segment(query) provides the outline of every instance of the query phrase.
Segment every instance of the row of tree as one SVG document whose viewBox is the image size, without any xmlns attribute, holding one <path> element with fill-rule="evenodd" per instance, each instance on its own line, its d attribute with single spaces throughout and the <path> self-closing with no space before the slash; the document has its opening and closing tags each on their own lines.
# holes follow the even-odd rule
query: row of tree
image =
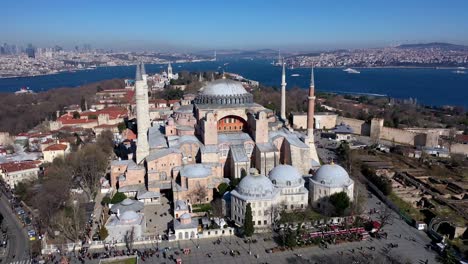
<svg viewBox="0 0 468 264">
<path fill-rule="evenodd" d="M 108 162 L 113 150 L 112 134 L 110 131 L 106 131 L 96 138 L 96 143 L 84 145 L 75 152 L 70 153 L 64 157 L 57 158 L 51 163 L 45 165 L 44 172 L 44 176 L 36 182 L 32 182 L 23 186 L 27 190 L 24 196 L 25 202 L 37 210 L 38 214 L 36 218 L 42 233 L 46 231 L 50 236 L 54 236 L 55 231 L 60 231 L 64 240 L 63 242 L 70 241 L 76 241 L 83 237 L 86 223 L 85 205 L 94 198 L 98 190 L 101 177 L 105 176 L 106 170 L 108 166 Z M 82 190 L 83 194 L 72 194 L 71 189 Z"/>
</svg>

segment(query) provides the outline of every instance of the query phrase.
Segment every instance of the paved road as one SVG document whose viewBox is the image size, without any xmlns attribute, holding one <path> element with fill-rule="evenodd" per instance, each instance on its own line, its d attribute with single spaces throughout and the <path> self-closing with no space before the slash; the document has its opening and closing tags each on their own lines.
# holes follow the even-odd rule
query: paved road
<svg viewBox="0 0 468 264">
<path fill-rule="evenodd" d="M 4 217 L 3 224 L 8 227 L 7 233 L 9 238 L 8 243 L 8 249 L 9 249 L 7 257 L 1 262 L 5 263 L 9 263 L 17 261 L 30 260 L 29 249 L 29 239 L 27 234 L 25 230 L 22 225 L 16 217 L 15 213 L 11 209 L 10 205 L 7 199 L 1 191 L 0 204 L 0 211 Z"/>
</svg>

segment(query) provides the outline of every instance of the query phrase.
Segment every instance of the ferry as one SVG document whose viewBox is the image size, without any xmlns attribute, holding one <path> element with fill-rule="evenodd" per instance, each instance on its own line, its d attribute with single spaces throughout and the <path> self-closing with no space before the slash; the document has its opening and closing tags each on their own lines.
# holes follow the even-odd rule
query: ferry
<svg viewBox="0 0 468 264">
<path fill-rule="evenodd" d="M 290 76 L 295 77 L 297 77 L 301 75 L 299 74 L 293 74 Z"/>
<path fill-rule="evenodd" d="M 28 87 L 22 87 L 20 90 L 15 92 L 16 95 L 23 94 L 34 94 L 35 92 Z"/>
<path fill-rule="evenodd" d="M 342 70 L 348 73 L 357 74 L 361 73 L 360 72 L 354 69 L 350 68 L 345 68 L 347 69 Z"/>
</svg>

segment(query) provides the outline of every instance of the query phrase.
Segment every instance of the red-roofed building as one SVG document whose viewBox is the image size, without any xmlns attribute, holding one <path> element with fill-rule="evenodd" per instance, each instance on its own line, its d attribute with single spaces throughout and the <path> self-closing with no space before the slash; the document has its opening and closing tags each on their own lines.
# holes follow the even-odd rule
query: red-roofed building
<svg viewBox="0 0 468 264">
<path fill-rule="evenodd" d="M 66 144 L 54 144 L 47 147 L 42 151 L 44 158 L 44 162 L 53 162 L 54 159 L 58 157 L 62 157 L 69 152 L 69 146 Z"/>
<path fill-rule="evenodd" d="M 122 140 L 136 140 L 137 136 L 136 135 L 133 131 L 129 129 L 124 129 L 126 130 L 122 131 Z"/>
<path fill-rule="evenodd" d="M 102 109 L 109 106 L 116 106 L 129 105 L 134 99 L 134 94 L 135 94 L 134 90 L 130 89 L 109 89 L 107 90 L 101 91 L 96 93 L 96 98 L 97 103 L 92 106 L 93 108 L 98 109 Z"/>
<path fill-rule="evenodd" d="M 464 144 L 468 144 L 468 135 L 458 134 L 460 135 L 456 135 L 455 138 L 456 142 L 459 143 Z"/>
<path fill-rule="evenodd" d="M 40 162 L 34 161 L 24 161 L 22 162 L 11 162 L 0 164 L 0 175 L 4 182 L 9 185 L 9 186 L 13 190 L 18 183 L 26 180 L 30 180 L 37 179 L 39 171 Z"/>
<path fill-rule="evenodd" d="M 81 113 L 79 118 L 73 118 L 73 114 L 69 113 L 65 114 L 61 116 L 54 122 L 50 122 L 50 130 L 58 130 L 65 126 L 72 127 L 80 127 L 84 129 L 91 129 L 95 130 L 96 126 L 101 131 L 105 124 L 114 131 L 114 126 L 123 121 L 124 118 L 128 116 L 128 110 L 124 107 L 113 106 L 98 110 L 94 110 L 86 111 Z"/>
</svg>

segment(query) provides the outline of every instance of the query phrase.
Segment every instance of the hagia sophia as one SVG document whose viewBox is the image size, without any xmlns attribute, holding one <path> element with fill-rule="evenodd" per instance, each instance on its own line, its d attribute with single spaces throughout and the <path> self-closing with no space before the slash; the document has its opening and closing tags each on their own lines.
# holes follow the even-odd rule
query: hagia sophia
<svg viewBox="0 0 468 264">
<path fill-rule="evenodd" d="M 307 208 L 311 204 L 319 209 L 321 200 L 336 192 L 346 191 L 349 197 L 353 199 L 353 182 L 343 168 L 334 164 L 320 166 L 314 140 L 314 118 L 315 90 L 313 70 L 312 68 L 308 100 L 307 127 L 306 134 L 293 130 L 286 119 L 285 106 L 285 92 L 286 86 L 285 69 L 283 64 L 281 112 L 277 117 L 273 111 L 254 102 L 253 97 L 240 82 L 224 78 L 205 83 L 197 95 L 187 94 L 173 108 L 173 113 L 166 119 L 164 124 L 153 122 L 149 117 L 147 75 L 143 64 L 137 66 L 135 89 L 137 125 L 137 142 L 135 155 L 127 160 L 117 160 L 112 162 L 110 180 L 112 187 L 144 203 L 158 203 L 163 192 L 172 192 L 173 202 L 182 208 L 194 203 L 209 203 L 213 198 L 214 191 L 220 184 L 241 177 L 239 185 L 229 193 L 230 200 L 226 205 L 226 216 L 239 225 L 243 224 L 246 204 L 251 203 L 255 225 L 265 227 L 272 224 L 270 209 L 275 206 L 281 206 L 288 210 L 299 210 Z M 190 220 L 179 219 L 179 224 Z M 190 219 L 184 212 L 184 218 Z"/>
</svg>

